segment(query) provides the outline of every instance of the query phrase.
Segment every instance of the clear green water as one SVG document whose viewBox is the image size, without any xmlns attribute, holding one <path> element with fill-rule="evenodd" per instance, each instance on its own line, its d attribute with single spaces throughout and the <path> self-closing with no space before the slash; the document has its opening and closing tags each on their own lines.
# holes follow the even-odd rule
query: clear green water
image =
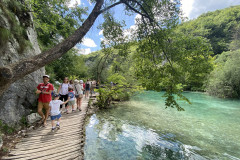
<svg viewBox="0 0 240 160">
<path fill-rule="evenodd" d="M 185 112 L 179 112 L 174 109 L 165 109 L 164 104 L 164 98 L 160 96 L 164 93 L 146 92 L 133 98 L 128 102 L 121 103 L 115 108 L 98 112 L 90 117 L 86 129 L 85 160 L 118 160 L 166 159 L 222 159 L 227 159 L 240 160 L 240 100 L 232 100 L 220 99 L 200 93 L 196 93 L 188 92 L 183 94 L 194 104 L 190 105 L 181 101 L 181 105 L 185 108 Z"/>
</svg>

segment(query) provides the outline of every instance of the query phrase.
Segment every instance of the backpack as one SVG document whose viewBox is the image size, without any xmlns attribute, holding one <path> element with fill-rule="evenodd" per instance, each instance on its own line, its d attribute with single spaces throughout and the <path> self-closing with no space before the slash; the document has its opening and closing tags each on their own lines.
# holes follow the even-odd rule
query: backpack
<svg viewBox="0 0 240 160">
<path fill-rule="evenodd" d="M 73 92 L 69 92 L 68 95 L 71 99 L 74 98 L 74 93 Z"/>
<path fill-rule="evenodd" d="M 88 83 L 86 83 L 86 88 L 90 88 L 90 84 Z"/>
<path fill-rule="evenodd" d="M 54 91 L 52 91 L 51 94 L 52 97 L 54 95 Z"/>
</svg>

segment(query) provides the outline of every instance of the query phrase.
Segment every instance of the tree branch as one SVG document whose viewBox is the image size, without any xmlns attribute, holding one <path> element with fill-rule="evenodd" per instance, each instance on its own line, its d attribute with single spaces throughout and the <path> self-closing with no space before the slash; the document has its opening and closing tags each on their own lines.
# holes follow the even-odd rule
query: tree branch
<svg viewBox="0 0 240 160">
<path fill-rule="evenodd" d="M 127 0 L 122 0 L 122 2 L 132 10 L 137 13 L 144 17 L 145 17 L 151 21 L 149 22 L 153 22 L 153 20 L 148 14 L 142 6 L 142 5 L 137 2 L 136 2 L 139 6 L 140 4 L 141 9 L 145 12 L 145 14 L 141 13 L 141 12 L 134 8 L 129 4 L 125 1 Z"/>
<path fill-rule="evenodd" d="M 81 40 L 86 34 L 92 26 L 96 19 L 101 13 L 101 8 L 103 4 L 104 0 L 97 0 L 97 2 L 95 6 L 90 14 L 83 24 L 69 37 L 51 49 L 41 53 L 41 54 L 34 56 L 24 60 L 22 60 L 14 64 L 11 64 L 6 66 L 0 67 L 0 97 L 6 89 L 10 86 L 10 84 L 39 69 L 59 58 L 68 51 L 81 41 Z"/>
<path fill-rule="evenodd" d="M 120 2 L 117 2 L 105 8 L 98 12 L 102 13 L 105 12 L 105 11 L 110 9 L 116 6 L 117 5 L 121 4 L 123 2 L 119 1 Z"/>
</svg>

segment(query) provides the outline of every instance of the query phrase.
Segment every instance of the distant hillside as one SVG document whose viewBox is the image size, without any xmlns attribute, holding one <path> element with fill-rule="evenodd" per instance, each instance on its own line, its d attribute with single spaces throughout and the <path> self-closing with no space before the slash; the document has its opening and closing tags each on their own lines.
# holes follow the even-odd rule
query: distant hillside
<svg viewBox="0 0 240 160">
<path fill-rule="evenodd" d="M 235 31 L 236 33 L 236 28 L 240 27 L 240 6 L 235 6 L 227 8 L 221 10 L 217 10 L 213 12 L 210 12 L 203 14 L 196 19 L 185 22 L 180 25 L 177 30 L 186 34 L 191 34 L 205 37 L 205 38 L 209 39 L 212 46 L 215 54 L 220 54 L 224 51 L 228 51 L 229 49 L 229 44 L 232 40 L 232 38 Z"/>
</svg>

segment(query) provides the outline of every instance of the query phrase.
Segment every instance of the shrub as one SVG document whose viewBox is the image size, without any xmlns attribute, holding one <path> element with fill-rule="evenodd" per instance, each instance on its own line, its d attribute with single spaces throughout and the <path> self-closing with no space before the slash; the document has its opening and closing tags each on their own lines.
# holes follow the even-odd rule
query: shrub
<svg viewBox="0 0 240 160">
<path fill-rule="evenodd" d="M 121 75 L 117 73 L 116 73 L 108 77 L 108 82 L 104 87 L 97 90 L 97 91 L 99 94 L 98 98 L 97 96 L 98 101 L 97 102 L 97 106 L 101 108 L 106 108 L 110 105 L 113 100 L 122 101 L 129 100 L 130 96 L 134 93 L 141 90 L 142 88 L 136 85 L 133 85 L 126 83 L 126 79 Z"/>
<path fill-rule="evenodd" d="M 12 134 L 16 131 L 15 130 L 13 127 L 9 126 L 8 125 L 4 123 L 0 120 L 0 132 L 4 133 L 5 134 Z"/>
<path fill-rule="evenodd" d="M 216 64 L 215 68 L 210 74 L 207 85 L 207 92 L 211 95 L 217 96 L 223 98 L 239 98 L 240 94 L 240 68 L 239 63 L 240 65 L 240 50 L 235 50 L 237 51 L 233 51 L 225 52 L 218 56 L 215 62 Z"/>
</svg>

